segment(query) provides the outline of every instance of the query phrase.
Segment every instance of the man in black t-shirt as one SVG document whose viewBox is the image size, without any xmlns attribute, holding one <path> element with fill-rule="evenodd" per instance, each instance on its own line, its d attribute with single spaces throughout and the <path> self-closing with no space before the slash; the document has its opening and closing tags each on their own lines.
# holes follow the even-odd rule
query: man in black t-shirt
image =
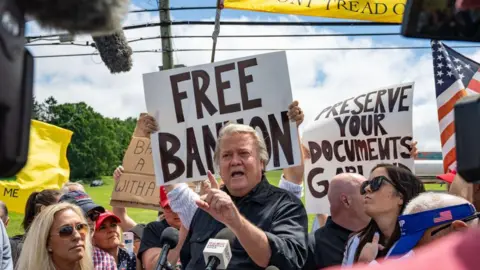
<svg viewBox="0 0 480 270">
<path fill-rule="evenodd" d="M 172 211 L 170 207 L 166 192 L 163 186 L 160 189 L 160 203 L 164 211 L 164 217 L 161 221 L 157 221 L 151 222 L 144 228 L 140 246 L 137 256 L 142 263 L 144 269 L 149 270 L 153 270 L 159 258 L 161 251 L 162 246 L 160 242 L 160 239 L 163 232 L 167 227 L 173 227 L 180 230 L 181 222 L 177 214 Z"/>
</svg>

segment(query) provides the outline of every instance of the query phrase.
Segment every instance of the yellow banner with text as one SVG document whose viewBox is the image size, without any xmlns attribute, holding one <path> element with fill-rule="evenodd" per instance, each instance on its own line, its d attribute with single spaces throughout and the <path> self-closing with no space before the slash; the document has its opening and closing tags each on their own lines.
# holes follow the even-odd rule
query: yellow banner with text
<svg viewBox="0 0 480 270">
<path fill-rule="evenodd" d="M 70 143 L 73 132 L 44 122 L 33 120 L 31 124 L 29 148 L 28 160 L 26 165 L 16 176 L 9 179 L 0 179 L 0 200 L 4 202 L 7 206 L 9 211 L 24 214 L 26 202 L 32 192 L 39 191 L 46 189 L 59 189 L 69 180 L 70 172 L 69 162 L 66 155 L 68 146 Z"/>
<path fill-rule="evenodd" d="M 401 23 L 402 21 L 406 3 L 406 0 L 223 0 L 223 8 L 232 9 L 287 14 L 309 16 L 344 19 L 348 19 L 377 22 L 392 23 Z"/>
</svg>

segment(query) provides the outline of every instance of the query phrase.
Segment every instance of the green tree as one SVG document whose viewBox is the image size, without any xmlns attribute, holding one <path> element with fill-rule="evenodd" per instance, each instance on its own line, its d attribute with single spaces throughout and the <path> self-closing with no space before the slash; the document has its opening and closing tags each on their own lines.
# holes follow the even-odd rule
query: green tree
<svg viewBox="0 0 480 270">
<path fill-rule="evenodd" d="M 73 136 L 67 154 L 70 165 L 72 179 L 92 180 L 103 175 L 110 175 L 116 167 L 122 163 L 124 153 L 129 143 L 136 124 L 136 119 L 131 117 L 124 120 L 117 118 L 106 118 L 85 103 L 84 102 L 59 104 L 52 96 L 41 103 L 36 102 L 34 106 L 34 114 L 37 120 L 44 121 L 49 123 L 73 131 Z"/>
</svg>

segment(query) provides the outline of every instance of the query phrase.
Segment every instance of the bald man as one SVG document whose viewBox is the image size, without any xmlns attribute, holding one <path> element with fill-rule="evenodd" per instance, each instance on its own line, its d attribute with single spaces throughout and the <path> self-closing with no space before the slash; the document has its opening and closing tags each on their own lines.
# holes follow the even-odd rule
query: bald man
<svg viewBox="0 0 480 270">
<path fill-rule="evenodd" d="M 345 246 L 351 233 L 363 229 L 370 221 L 370 217 L 365 214 L 363 206 L 363 197 L 360 193 L 360 185 L 367 180 L 363 175 L 348 173 L 336 175 L 331 181 L 328 193 L 328 198 L 330 205 L 331 216 L 327 218 L 326 225 L 313 232 L 309 236 L 308 258 L 303 270 L 313 270 L 325 268 L 331 266 L 342 264 Z"/>
</svg>

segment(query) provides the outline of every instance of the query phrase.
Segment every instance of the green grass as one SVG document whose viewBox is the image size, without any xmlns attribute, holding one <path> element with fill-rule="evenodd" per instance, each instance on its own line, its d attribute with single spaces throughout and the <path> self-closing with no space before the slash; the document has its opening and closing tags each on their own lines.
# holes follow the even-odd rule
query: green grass
<svg viewBox="0 0 480 270">
<path fill-rule="evenodd" d="M 104 206 L 107 209 L 111 210 L 110 201 L 111 194 L 113 187 L 113 181 L 112 177 L 103 177 L 104 185 L 100 187 L 94 187 L 84 186 L 87 192 L 97 204 Z M 156 219 L 157 213 L 151 210 L 138 209 L 134 208 L 129 208 L 128 211 L 129 216 L 138 223 L 147 223 Z M 24 233 L 21 227 L 21 223 L 24 215 L 15 213 L 10 213 L 10 221 L 7 228 L 8 235 L 11 236 Z M 266 174 L 271 184 L 278 186 L 279 178 L 280 180 L 281 170 L 269 172 Z M 435 184 L 426 184 L 426 190 L 444 190 L 446 189 L 445 185 Z M 312 213 L 309 217 L 309 229 L 312 225 L 315 217 Z M 303 197 L 301 202 L 305 203 L 305 197 Z"/>
</svg>

